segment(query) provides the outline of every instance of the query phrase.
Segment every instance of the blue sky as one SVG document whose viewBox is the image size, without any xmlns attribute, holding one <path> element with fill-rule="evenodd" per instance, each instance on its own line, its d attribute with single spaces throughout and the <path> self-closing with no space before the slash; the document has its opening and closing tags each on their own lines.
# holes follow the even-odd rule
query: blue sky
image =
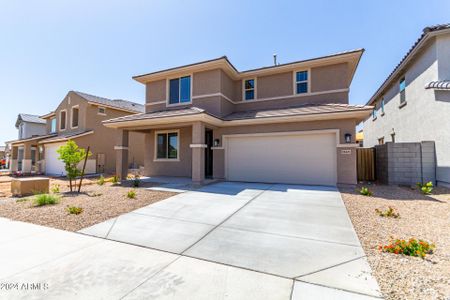
<svg viewBox="0 0 450 300">
<path fill-rule="evenodd" d="M 1 136 L 0 142 L 17 138 L 17 132 L 14 125 L 18 113 L 44 114 L 55 109 L 69 90 L 76 90 L 111 98 L 122 98 L 144 103 L 144 87 L 130 78 L 134 75 L 226 55 L 239 70 L 272 65 L 272 53 L 277 53 L 281 63 L 309 58 L 361 47 L 366 49 L 351 87 L 350 103 L 365 103 L 418 37 L 425 26 L 450 22 L 450 1 L 233 1 L 174 1 L 170 0 L 152 1 L 88 1 L 82 0 L 48 1 L 0 0 L 0 98 L 2 110 L 0 121 Z"/>
</svg>

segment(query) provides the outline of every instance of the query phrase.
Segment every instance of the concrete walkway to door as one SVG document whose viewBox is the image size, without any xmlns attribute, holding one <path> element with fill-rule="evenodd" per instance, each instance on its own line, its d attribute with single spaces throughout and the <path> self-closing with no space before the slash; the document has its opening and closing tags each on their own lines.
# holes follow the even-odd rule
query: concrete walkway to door
<svg viewBox="0 0 450 300">
<path fill-rule="evenodd" d="M 334 297 L 345 299 L 363 299 L 381 296 L 376 282 L 371 275 L 371 271 L 340 195 L 335 187 L 223 182 L 210 185 L 195 191 L 184 192 L 170 198 L 79 231 L 85 234 L 107 239 L 164 251 L 202 261 L 216 263 L 283 279 L 291 280 L 293 289 L 292 299 L 301 299 Z M 146 289 L 151 287 L 144 284 L 133 292 L 137 297 L 145 295 Z"/>
</svg>

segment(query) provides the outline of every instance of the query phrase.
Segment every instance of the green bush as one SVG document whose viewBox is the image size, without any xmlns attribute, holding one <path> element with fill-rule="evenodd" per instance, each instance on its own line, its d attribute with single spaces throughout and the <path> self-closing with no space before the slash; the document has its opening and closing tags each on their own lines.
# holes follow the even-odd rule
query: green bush
<svg viewBox="0 0 450 300">
<path fill-rule="evenodd" d="M 119 177 L 116 175 L 114 175 L 111 180 L 112 184 L 115 185 L 119 184 Z"/>
<path fill-rule="evenodd" d="M 366 187 L 362 187 L 360 191 L 360 194 L 366 196 L 372 196 L 372 192 Z"/>
<path fill-rule="evenodd" d="M 34 201 L 35 206 L 53 205 L 58 203 L 60 199 L 59 198 L 58 196 L 51 194 L 38 194 L 40 195 L 36 195 Z"/>
<path fill-rule="evenodd" d="M 54 184 L 51 189 L 51 191 L 53 194 L 57 194 L 60 193 L 60 185 L 58 184 Z"/>
<path fill-rule="evenodd" d="M 386 211 L 378 210 L 380 209 L 375 209 L 375 211 L 378 215 L 382 217 L 386 217 L 399 218 L 400 216 L 401 215 L 397 212 L 396 212 L 394 208 L 389 206 L 389 207 Z"/>
<path fill-rule="evenodd" d="M 73 214 L 77 215 L 82 213 L 83 212 L 83 208 L 74 206 L 67 206 L 66 209 L 67 210 L 69 214 Z"/>
<path fill-rule="evenodd" d="M 103 175 L 102 174 L 98 180 L 97 179 L 97 184 L 101 186 L 105 184 L 105 179 Z"/>
<path fill-rule="evenodd" d="M 136 197 L 136 191 L 134 190 L 130 190 L 129 192 L 128 190 L 127 197 L 130 199 L 135 199 Z"/>
<path fill-rule="evenodd" d="M 417 186 L 424 195 L 430 195 L 432 193 L 433 189 L 433 184 L 431 181 L 424 184 L 420 183 L 415 184 L 417 185 Z"/>
<path fill-rule="evenodd" d="M 397 239 L 389 244 L 384 246 L 379 245 L 379 250 L 384 252 L 397 254 L 401 254 L 409 256 L 414 256 L 424 258 L 428 254 L 432 254 L 435 247 L 435 245 L 428 242 L 421 240 L 417 240 L 412 238 L 408 241 Z"/>
</svg>

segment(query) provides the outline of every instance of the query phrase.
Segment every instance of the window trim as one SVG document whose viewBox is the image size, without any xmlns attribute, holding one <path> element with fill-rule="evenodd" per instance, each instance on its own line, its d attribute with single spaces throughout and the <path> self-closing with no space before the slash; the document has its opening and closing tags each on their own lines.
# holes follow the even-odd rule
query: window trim
<svg viewBox="0 0 450 300">
<path fill-rule="evenodd" d="M 51 118 L 50 119 L 50 133 L 57 133 L 58 129 L 57 122 L 57 118 L 56 116 Z M 53 132 L 52 127 L 52 120 L 55 120 L 55 129 Z"/>
<path fill-rule="evenodd" d="M 154 157 L 153 161 L 156 162 L 179 162 L 180 160 L 180 146 L 181 142 L 180 131 L 179 129 L 174 129 L 170 130 L 158 130 L 154 132 Z M 158 134 L 169 134 L 171 133 L 176 133 L 178 138 L 177 149 L 177 158 L 158 158 L 157 155 L 157 147 L 158 145 L 157 140 Z"/>
<path fill-rule="evenodd" d="M 98 106 L 97 109 L 97 114 L 99 115 L 106 116 L 106 107 L 102 106 Z M 103 109 L 104 111 L 102 114 L 100 111 L 100 109 Z"/>
<path fill-rule="evenodd" d="M 180 75 L 166 78 L 166 105 L 167 107 L 180 106 L 192 104 L 193 92 L 193 73 L 189 73 L 189 74 Z M 175 79 L 177 79 L 182 80 L 180 79 L 184 77 L 190 77 L 190 101 L 188 102 L 180 102 L 171 104 L 170 101 L 170 80 Z M 179 94 L 181 98 L 181 83 L 179 86 Z"/>
<path fill-rule="evenodd" d="M 399 106 L 400 108 L 407 104 L 406 95 L 406 78 L 405 76 L 401 76 L 399 82 L 399 99 L 400 101 Z M 404 82 L 404 87 L 402 91 L 401 87 L 401 83 Z M 404 92 L 404 99 L 402 102 L 402 92 Z"/>
<path fill-rule="evenodd" d="M 59 115 L 59 131 L 65 131 L 67 128 L 67 118 L 68 120 L 67 113 L 67 109 L 62 109 L 64 110 L 60 110 Z M 65 112 L 65 120 L 64 129 L 60 126 L 62 125 L 61 118 L 62 112 Z"/>
<path fill-rule="evenodd" d="M 70 121 L 71 129 L 75 129 L 79 127 L 80 116 L 80 112 L 79 105 L 75 105 L 71 107 L 71 112 Z M 73 112 L 74 108 L 77 108 L 78 110 L 78 115 L 77 126 L 73 126 Z"/>
<path fill-rule="evenodd" d="M 378 111 L 376 103 L 375 103 L 374 107 L 372 111 L 372 119 L 374 122 L 377 118 L 377 113 Z"/>
<path fill-rule="evenodd" d="M 385 114 L 385 100 L 384 95 L 381 99 L 380 104 L 381 112 L 381 116 L 384 116 Z"/>
<path fill-rule="evenodd" d="M 257 77 L 253 77 L 249 78 L 246 78 L 242 80 L 242 100 L 245 101 L 252 101 L 257 100 Z M 249 80 L 254 80 L 254 88 L 252 89 L 246 89 L 245 86 L 245 82 Z M 252 90 L 254 91 L 254 95 L 253 99 L 246 99 L 245 96 L 245 92 Z"/>
<path fill-rule="evenodd" d="M 311 68 L 307 68 L 305 69 L 297 69 L 293 71 L 293 95 L 297 96 L 302 95 L 306 95 L 311 94 Z M 296 78 L 296 74 L 299 72 L 303 72 L 306 71 L 308 75 L 306 82 L 307 82 L 307 89 L 308 89 L 306 93 L 297 93 L 297 83 L 305 82 L 303 81 L 299 81 L 297 82 Z"/>
</svg>

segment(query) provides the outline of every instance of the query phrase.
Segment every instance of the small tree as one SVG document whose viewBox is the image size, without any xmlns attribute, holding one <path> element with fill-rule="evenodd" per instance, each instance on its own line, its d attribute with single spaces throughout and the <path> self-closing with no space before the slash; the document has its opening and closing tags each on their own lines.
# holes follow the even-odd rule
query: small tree
<svg viewBox="0 0 450 300">
<path fill-rule="evenodd" d="M 74 180 L 79 176 L 83 175 L 83 171 L 78 168 L 79 163 L 86 159 L 88 157 L 92 155 L 89 151 L 87 152 L 84 148 L 79 148 L 77 144 L 73 141 L 69 140 L 65 145 L 61 146 L 56 150 L 59 155 L 58 159 L 65 163 L 65 167 L 66 175 L 69 180 L 70 190 L 72 193 L 73 189 L 72 180 Z M 76 183 L 73 185 L 76 186 Z"/>
</svg>

